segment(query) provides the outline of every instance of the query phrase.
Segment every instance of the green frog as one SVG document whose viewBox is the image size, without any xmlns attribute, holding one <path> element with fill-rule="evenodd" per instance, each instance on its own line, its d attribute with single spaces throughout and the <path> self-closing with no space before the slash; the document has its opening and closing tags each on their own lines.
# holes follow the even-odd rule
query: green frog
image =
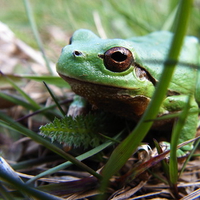
<svg viewBox="0 0 200 200">
<path fill-rule="evenodd" d="M 157 82 L 158 82 L 164 66 L 173 36 L 173 33 L 162 31 L 154 32 L 145 36 L 133 37 L 129 39 L 102 39 L 89 30 L 81 29 L 75 32 L 70 40 L 70 44 L 64 47 L 57 64 L 57 71 L 60 76 L 69 83 L 73 91 L 77 94 L 85 98 L 89 103 L 95 107 L 137 122 L 143 114 L 152 98 Z M 197 38 L 191 36 L 187 36 L 184 41 L 178 63 L 157 117 L 179 112 L 183 109 L 187 101 L 188 93 L 191 97 L 190 111 L 195 111 L 199 108 L 200 102 L 200 70 L 196 67 L 200 65 L 200 57 L 199 53 L 200 47 Z M 195 137 L 198 121 L 198 113 L 194 112 L 187 117 L 186 122 L 179 138 L 179 144 Z M 155 121 L 152 128 L 155 129 L 162 129 L 173 123 L 174 119 L 168 119 Z M 181 151 L 185 152 L 192 149 L 192 144 L 183 146 Z"/>
</svg>

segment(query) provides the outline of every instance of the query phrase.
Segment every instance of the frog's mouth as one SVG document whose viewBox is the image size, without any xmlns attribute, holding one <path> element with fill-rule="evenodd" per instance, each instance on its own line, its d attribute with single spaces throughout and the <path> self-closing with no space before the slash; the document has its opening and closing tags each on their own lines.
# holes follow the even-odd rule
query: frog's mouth
<svg viewBox="0 0 200 200">
<path fill-rule="evenodd" d="M 120 91 L 124 91 L 124 94 L 126 90 L 127 91 L 129 91 L 125 88 L 121 88 L 121 87 L 105 85 L 91 82 L 87 81 L 81 80 L 74 78 L 58 73 L 60 77 L 70 84 L 71 87 L 74 92 L 82 96 L 84 96 L 84 93 L 82 91 L 84 90 L 85 93 L 87 93 L 86 88 L 87 89 L 91 92 L 92 92 L 92 89 L 90 88 L 97 88 L 102 89 L 98 92 L 103 92 L 101 93 L 105 94 L 109 91 L 110 94 L 112 90 L 113 92 L 111 93 L 118 93 Z M 98 91 L 94 91 L 95 94 Z M 127 96 L 128 94 L 128 92 L 126 92 Z M 85 87 L 86 89 L 84 89 Z"/>
<path fill-rule="evenodd" d="M 60 74 L 59 74 L 63 79 L 69 83 L 73 91 L 77 94 L 83 97 L 89 101 L 94 107 L 103 109 L 116 114 L 120 116 L 123 116 L 129 119 L 132 119 L 137 121 L 138 117 L 142 115 L 146 109 L 151 99 L 147 97 L 142 95 L 131 95 L 129 90 L 122 88 L 104 85 L 97 84 L 84 81 L 83 81 Z"/>
<path fill-rule="evenodd" d="M 104 97 L 107 92 L 108 94 L 107 90 L 110 93 L 130 95 L 134 95 L 133 94 L 129 92 L 134 90 L 134 88 L 128 89 L 123 87 L 106 85 L 98 83 L 92 82 L 86 80 L 82 80 L 62 74 L 58 72 L 59 76 L 63 78 L 65 81 L 69 83 L 73 91 L 81 96 L 85 97 L 85 93 L 86 94 L 89 92 L 87 91 L 91 91 L 95 94 L 100 93 L 102 93 L 102 97 L 103 95 Z M 132 65 L 134 68 L 134 73 L 136 77 L 140 80 L 147 80 L 153 84 L 155 86 L 157 81 L 142 67 L 140 67 L 140 65 L 136 63 L 132 63 Z M 94 92 L 94 88 L 97 88 L 96 92 L 95 90 Z M 101 88 L 101 90 L 99 91 L 97 90 Z"/>
</svg>

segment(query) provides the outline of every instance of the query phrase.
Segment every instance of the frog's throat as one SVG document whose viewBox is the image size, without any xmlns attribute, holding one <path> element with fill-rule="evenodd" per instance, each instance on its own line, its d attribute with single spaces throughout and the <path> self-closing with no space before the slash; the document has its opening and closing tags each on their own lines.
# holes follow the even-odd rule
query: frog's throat
<svg viewBox="0 0 200 200">
<path fill-rule="evenodd" d="M 65 76 L 66 75 L 59 74 L 63 79 L 69 83 L 73 91 L 77 94 L 83 97 L 88 100 L 91 104 L 98 108 L 108 111 L 132 120 L 138 121 L 139 119 L 146 109 L 151 99 L 147 97 L 142 95 L 136 95 L 136 96 L 129 94 L 129 92 L 127 89 L 109 86 L 96 84 L 88 82 L 77 80 L 77 79 Z"/>
<path fill-rule="evenodd" d="M 142 95 L 131 96 L 126 89 L 109 86 L 104 85 L 100 85 L 92 83 L 81 81 L 74 78 L 68 77 L 61 74 L 60 75 L 61 77 L 69 83 L 73 91 L 77 94 L 84 97 L 86 99 L 94 106 L 97 108 L 102 109 L 106 111 L 111 112 L 119 116 L 124 117 L 127 119 L 132 120 L 138 122 L 142 115 L 145 111 L 151 99 L 147 97 Z M 172 124 L 173 124 L 174 119 L 168 119 L 164 120 L 161 120 L 155 121 L 152 128 L 155 129 L 161 129 L 165 130 L 169 128 L 170 129 Z"/>
</svg>

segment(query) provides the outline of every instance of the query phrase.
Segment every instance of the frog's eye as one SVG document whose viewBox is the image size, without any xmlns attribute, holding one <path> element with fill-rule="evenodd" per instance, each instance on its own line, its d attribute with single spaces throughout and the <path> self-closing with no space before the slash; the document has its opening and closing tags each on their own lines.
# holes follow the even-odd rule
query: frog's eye
<svg viewBox="0 0 200 200">
<path fill-rule="evenodd" d="M 134 59 L 133 60 L 133 56 L 131 52 L 131 51 L 123 47 L 113 47 L 105 52 L 103 57 L 104 61 L 104 64 L 107 69 L 114 72 L 122 72 L 128 69 L 131 65 Z"/>
</svg>

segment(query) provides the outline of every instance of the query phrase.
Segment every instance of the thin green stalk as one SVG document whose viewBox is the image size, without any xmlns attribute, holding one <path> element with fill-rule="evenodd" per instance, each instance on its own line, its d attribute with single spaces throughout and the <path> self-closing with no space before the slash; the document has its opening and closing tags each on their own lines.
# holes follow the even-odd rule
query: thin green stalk
<svg viewBox="0 0 200 200">
<path fill-rule="evenodd" d="M 41 52 L 46 63 L 46 65 L 50 73 L 53 75 L 53 71 L 52 70 L 49 62 L 46 56 L 43 46 L 40 36 L 38 32 L 38 31 L 33 15 L 30 4 L 29 0 L 24 0 L 24 3 L 28 18 L 32 29 L 33 33 L 38 45 Z"/>
<path fill-rule="evenodd" d="M 183 122 L 181 125 L 181 120 L 185 120 L 186 116 L 187 115 L 188 115 L 190 103 L 190 96 L 187 102 L 183 111 L 183 115 L 181 115 L 178 121 L 178 123 L 174 128 L 172 135 L 172 138 L 170 148 L 171 149 L 170 156 L 169 173 L 170 177 L 170 181 L 172 185 L 176 184 L 178 177 L 178 169 L 177 156 L 176 154 L 177 150 L 176 150 L 178 143 L 179 134 L 183 126 Z M 187 1 L 181 0 L 181 6 L 178 12 L 179 16 L 179 19 L 176 20 L 177 24 L 176 25 L 175 35 L 176 35 L 181 38 L 176 38 L 177 40 L 176 45 L 177 43 L 176 52 L 181 51 L 177 47 L 181 46 L 185 35 L 187 30 L 187 25 L 189 21 L 192 5 L 193 0 L 189 0 Z M 180 25 L 180 21 L 178 20 L 181 19 L 182 19 L 182 23 Z M 172 57 L 173 59 L 173 55 L 171 55 Z M 178 34 L 176 34 L 176 33 L 180 33 Z"/>
<path fill-rule="evenodd" d="M 176 66 L 176 62 L 172 64 L 166 61 L 164 68 L 158 83 L 152 99 L 150 104 L 147 109 L 142 118 L 133 131 L 113 152 L 110 158 L 106 164 L 102 172 L 103 178 L 101 188 L 104 192 L 109 180 L 112 176 L 114 174 L 121 168 L 132 154 L 136 148 L 138 144 L 142 141 L 146 134 L 149 130 L 153 123 L 152 121 L 146 121 L 148 120 L 156 118 L 158 112 L 164 98 L 171 79 Z M 167 60 L 177 61 L 181 48 L 186 31 L 190 10 L 192 4 L 192 0 L 185 1 L 183 0 L 180 3 L 180 11 L 178 14 L 178 19 L 177 28 L 175 32 L 169 52 Z M 187 11 L 184 10 L 187 9 Z"/>
<path fill-rule="evenodd" d="M 16 85 L 14 81 L 13 81 L 7 76 L 2 73 L 1 73 L 4 77 L 8 83 L 10 83 L 13 87 L 15 89 L 29 102 L 32 106 L 38 109 L 40 109 L 40 106 L 28 95 L 20 88 Z"/>
<path fill-rule="evenodd" d="M 200 142 L 200 137 L 199 140 L 198 138 L 196 142 L 195 140 L 195 144 L 193 149 L 192 150 L 184 163 L 184 164 L 179 174 L 179 178 L 180 177 L 186 167 L 187 163 L 188 163 L 192 156 L 194 156 L 194 153 L 199 146 Z M 200 155 L 196 155 L 199 156 L 200 156 Z"/>
<path fill-rule="evenodd" d="M 62 115 L 64 117 L 66 114 L 60 105 L 60 104 L 57 100 L 55 96 L 48 86 L 45 82 L 43 82 L 49 93 L 56 104 Z"/>
<path fill-rule="evenodd" d="M 4 114 L 5 113 L 0 112 L 0 119 L 2 119 L 3 121 L 0 120 L 0 125 L 1 125 L 9 129 L 14 130 L 29 137 L 38 143 L 41 144 L 52 151 L 59 155 L 67 160 L 71 161 L 74 164 L 87 171 L 99 179 L 103 178 L 102 177 L 92 169 L 90 168 L 86 165 L 79 161 L 69 154 L 65 152 L 47 140 L 42 137 L 38 135 L 34 132 L 22 126 L 18 123 L 13 120 Z"/>
<path fill-rule="evenodd" d="M 172 187 L 176 188 L 176 185 L 178 177 L 178 167 L 177 154 L 177 150 L 178 140 L 180 136 L 181 131 L 184 125 L 184 123 L 188 114 L 190 107 L 190 96 L 187 102 L 183 111 L 182 110 L 182 115 L 180 115 L 176 124 L 173 129 L 172 134 L 170 146 L 170 154 L 169 167 L 169 171 L 170 183 Z"/>
<path fill-rule="evenodd" d="M 73 163 L 69 161 L 66 162 L 61 164 L 55 167 L 45 171 L 32 178 L 26 182 L 28 184 L 38 179 L 48 175 L 56 172 L 60 170 L 65 169 L 71 165 Z M 106 142 L 93 149 L 89 150 L 89 151 L 82 154 L 76 157 L 77 160 L 81 161 L 86 159 L 100 152 L 109 146 L 113 144 L 113 141 L 110 141 Z M 121 134 L 120 132 L 118 135 L 113 138 L 113 140 L 117 140 Z"/>
</svg>

